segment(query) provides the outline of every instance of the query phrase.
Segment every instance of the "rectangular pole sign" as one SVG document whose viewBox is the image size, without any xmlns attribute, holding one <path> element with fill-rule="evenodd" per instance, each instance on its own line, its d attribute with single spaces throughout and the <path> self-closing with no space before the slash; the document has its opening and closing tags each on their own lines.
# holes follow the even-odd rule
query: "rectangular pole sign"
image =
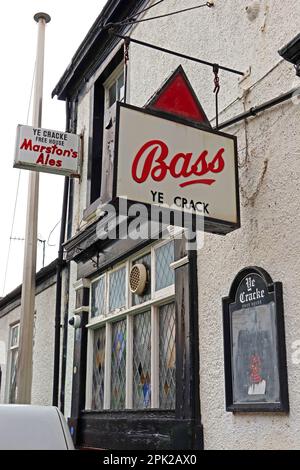
<svg viewBox="0 0 300 470">
<path fill-rule="evenodd" d="M 204 219 L 204 230 L 213 233 L 226 234 L 240 227 L 239 185 L 238 177 L 237 138 L 233 136 L 211 130 L 175 117 L 166 116 L 160 113 L 119 103 L 117 111 L 114 188 L 114 200 L 126 199 L 130 205 L 137 202 L 146 205 L 152 214 L 153 205 L 174 215 L 188 213 Z"/>
<path fill-rule="evenodd" d="M 37 128 L 25 125 L 18 125 L 17 129 L 16 146 L 15 153 L 14 168 L 27 169 L 27 170 L 57 174 L 73 177 L 80 177 L 80 137 L 74 134 L 46 129 Z"/>
</svg>

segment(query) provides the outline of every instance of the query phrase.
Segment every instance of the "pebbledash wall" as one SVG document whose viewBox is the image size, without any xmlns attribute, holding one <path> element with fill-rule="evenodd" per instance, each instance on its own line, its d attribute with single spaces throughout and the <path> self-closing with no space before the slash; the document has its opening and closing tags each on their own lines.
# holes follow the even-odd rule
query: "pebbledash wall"
<svg viewBox="0 0 300 470">
<path fill-rule="evenodd" d="M 52 405 L 53 364 L 54 344 L 54 328 L 55 308 L 56 286 L 56 261 L 40 271 L 37 275 L 37 293 L 35 303 L 35 318 L 34 339 L 33 362 L 32 404 L 47 405 Z M 10 362 L 9 351 L 10 332 L 11 326 L 17 324 L 20 320 L 21 288 L 19 287 L 0 301 L 0 360 L 2 372 L 2 376 L 0 396 L 0 403 L 8 403 L 8 396 L 9 366 Z"/>
<path fill-rule="evenodd" d="M 204 448 L 209 449 L 297 449 L 300 442 L 300 365 L 293 361 L 293 345 L 300 340 L 300 317 L 299 313 L 300 295 L 300 259 L 299 255 L 300 233 L 300 172 L 299 168 L 300 146 L 300 105 L 296 98 L 273 108 L 255 117 L 223 130 L 238 136 L 241 203 L 241 229 L 224 237 L 206 234 L 204 247 L 198 253 L 200 380 L 201 414 L 204 431 Z M 131 32 L 132 37 L 214 62 L 218 62 L 245 71 L 251 71 L 249 77 L 242 80 L 233 75 L 221 72 L 220 117 L 221 122 L 299 85 L 300 79 L 296 79 L 293 66 L 280 59 L 277 51 L 299 32 L 300 4 L 298 0 L 283 2 L 279 0 L 252 1 L 241 0 L 229 1 L 215 0 L 213 9 L 206 8 L 159 20 L 139 24 Z M 232 282 L 238 271 L 245 267 L 256 265 L 262 267 L 270 273 L 274 281 L 283 281 L 290 410 L 288 415 L 271 413 L 233 414 L 225 411 L 223 338 L 222 328 L 222 297 L 227 296 Z M 182 64 L 209 118 L 214 119 L 213 75 L 211 69 L 132 44 L 130 45 L 128 103 L 142 107 L 177 65 Z M 81 181 L 75 182 L 73 234 L 84 227 L 83 212 L 86 207 L 86 194 L 88 143 L 92 97 L 87 83 L 87 92 L 79 97 L 77 131 L 84 136 L 83 169 Z M 147 13 L 144 18 L 173 11 L 180 6 L 177 0 L 168 0 Z M 70 293 L 70 307 L 75 306 L 75 294 L 73 289 Z M 72 278 L 76 279 L 76 266 L 74 262 L 71 269 Z M 72 365 L 71 348 L 68 357 L 69 372 Z M 192 0 L 189 7 L 200 3 Z M 68 377 L 70 390 L 71 373 Z"/>
</svg>

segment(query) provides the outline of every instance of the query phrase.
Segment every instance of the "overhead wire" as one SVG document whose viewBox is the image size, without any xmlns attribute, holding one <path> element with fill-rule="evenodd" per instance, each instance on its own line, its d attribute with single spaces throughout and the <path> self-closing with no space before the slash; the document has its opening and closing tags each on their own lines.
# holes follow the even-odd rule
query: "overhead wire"
<svg viewBox="0 0 300 470">
<path fill-rule="evenodd" d="M 136 24 L 140 23 L 154 20 L 172 16 L 182 13 L 190 11 L 204 7 L 211 7 L 210 2 L 205 2 L 207 3 L 203 4 L 197 6 L 191 7 L 160 15 L 148 18 L 145 18 L 138 20 L 131 21 L 127 23 L 123 22 L 121 24 L 125 26 L 128 25 Z"/>
<path fill-rule="evenodd" d="M 11 245 L 13 240 L 13 234 L 15 222 L 17 205 L 18 201 L 20 186 L 21 174 L 21 170 L 19 170 L 18 177 L 16 192 L 14 206 L 12 221 L 10 234 L 8 250 L 7 254 L 5 270 L 4 279 L 3 283 L 2 296 L 4 296 L 6 287 L 9 262 L 11 249 Z M 34 65 L 33 76 L 32 80 L 29 100 L 27 113 L 26 124 L 28 125 L 29 121 L 29 117 L 32 99 L 35 76 L 36 62 Z"/>
<path fill-rule="evenodd" d="M 156 2 L 148 7 L 141 10 L 137 12 L 136 13 L 129 16 L 124 20 L 122 21 L 127 21 L 134 18 L 142 13 L 143 13 L 162 3 L 166 0 L 160 0 Z"/>
<path fill-rule="evenodd" d="M 115 27 L 120 26 L 127 26 L 154 20 L 163 18 L 168 17 L 182 13 L 198 9 L 205 7 L 207 7 L 211 8 L 213 5 L 213 3 L 208 1 L 208 2 L 196 6 L 174 11 L 169 13 L 164 14 L 148 18 L 144 18 L 139 20 L 137 20 L 134 18 L 144 11 L 146 11 L 147 9 L 141 11 L 124 19 L 123 21 L 114 23 L 108 23 L 103 26 L 102 29 L 106 29 Z M 154 4 L 150 7 L 148 7 L 148 11 L 151 8 L 160 3 L 164 0 L 161 0 L 161 1 Z"/>
<path fill-rule="evenodd" d="M 57 244 L 52 245 L 54 244 L 50 244 L 50 240 L 51 236 L 55 230 L 61 222 L 61 218 L 55 225 L 48 235 L 47 244 L 50 247 L 55 247 L 56 245 Z"/>
<path fill-rule="evenodd" d="M 21 174 L 21 170 L 19 170 L 17 185 L 15 200 L 13 214 L 11 229 L 10 234 L 8 251 L 7 254 L 5 271 L 3 284 L 2 295 L 3 296 L 4 296 L 6 287 L 8 268 L 11 249 L 11 245 L 13 240 L 13 233 L 15 221 L 16 212 L 18 197 L 20 185 Z"/>
</svg>

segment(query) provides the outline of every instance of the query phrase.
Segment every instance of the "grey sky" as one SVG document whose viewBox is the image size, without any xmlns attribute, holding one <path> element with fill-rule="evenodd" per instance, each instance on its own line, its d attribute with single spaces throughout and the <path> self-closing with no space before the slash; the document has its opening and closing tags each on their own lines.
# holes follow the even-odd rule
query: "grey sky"
<svg viewBox="0 0 300 470">
<path fill-rule="evenodd" d="M 78 0 L 69 1 L 63 0 L 12 0 L 3 3 L 0 20 L 1 56 L 2 67 L 0 76 L 2 111 L 0 115 L 0 123 L 2 147 L 1 152 L 2 159 L 0 193 L 1 206 L 0 255 L 0 298 L 3 294 L 4 277 L 19 171 L 12 167 L 13 163 L 16 128 L 17 124 L 26 124 L 35 60 L 37 33 L 37 26 L 33 19 L 34 12 L 45 11 L 51 15 L 52 21 L 47 25 L 46 34 L 43 119 L 42 127 L 60 130 L 65 130 L 65 103 L 51 99 L 51 92 L 71 60 L 74 53 L 105 4 L 105 0 L 89 0 L 85 3 Z M 63 176 L 41 174 L 40 183 L 39 220 L 38 232 L 41 239 L 48 239 L 50 232 L 60 219 L 62 198 Z M 5 292 L 7 293 L 22 282 L 23 250 L 24 242 L 12 240 Z M 23 239 L 25 230 L 28 171 L 22 170 L 13 236 Z M 55 247 L 46 246 L 46 264 L 56 257 L 58 249 L 59 225 L 52 235 L 49 241 Z M 38 270 L 42 265 L 42 244 L 39 244 L 38 255 Z M 31 124 L 31 109 L 28 123 Z"/>
</svg>

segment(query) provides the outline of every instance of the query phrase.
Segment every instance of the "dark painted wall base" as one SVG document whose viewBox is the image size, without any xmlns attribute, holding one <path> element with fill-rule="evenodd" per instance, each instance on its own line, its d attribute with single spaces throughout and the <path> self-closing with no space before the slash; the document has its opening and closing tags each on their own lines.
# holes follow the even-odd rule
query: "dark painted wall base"
<svg viewBox="0 0 300 470">
<path fill-rule="evenodd" d="M 203 431 L 201 425 L 196 425 L 193 420 L 177 420 L 173 412 L 162 412 L 158 411 L 140 412 L 114 412 L 83 412 L 76 423 L 72 420 L 68 423 L 78 429 L 76 438 L 77 447 L 116 450 L 203 450 Z"/>
</svg>

